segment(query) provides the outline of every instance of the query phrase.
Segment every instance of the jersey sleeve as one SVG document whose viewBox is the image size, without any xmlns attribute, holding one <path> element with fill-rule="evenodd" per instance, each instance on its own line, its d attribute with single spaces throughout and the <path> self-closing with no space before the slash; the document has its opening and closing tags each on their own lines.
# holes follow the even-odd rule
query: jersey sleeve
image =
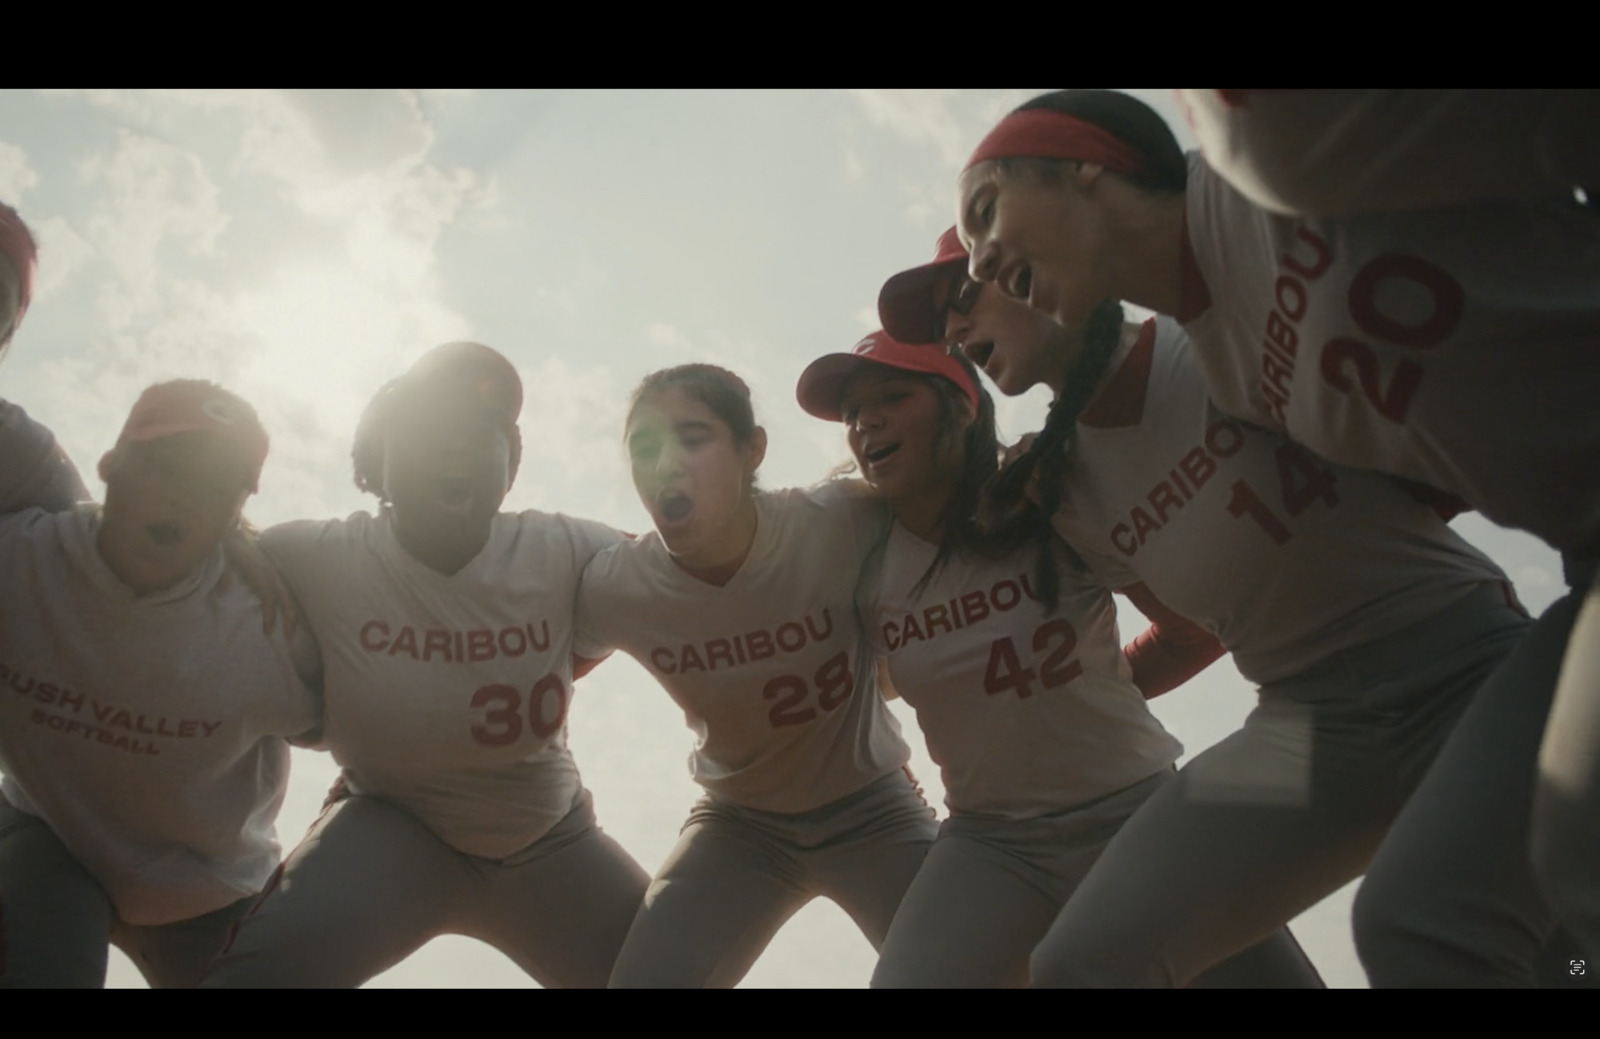
<svg viewBox="0 0 1600 1039">
<path fill-rule="evenodd" d="M 888 532 L 892 518 L 890 508 L 877 492 L 862 480 L 847 478 L 837 478 L 818 485 L 811 492 L 814 499 L 828 510 L 841 510 L 848 515 L 855 544 L 854 558 L 859 564 L 881 545 Z"/>
<path fill-rule="evenodd" d="M 327 556 L 323 550 L 329 539 L 335 536 L 340 521 L 291 521 L 263 530 L 259 537 L 259 545 L 299 598 L 307 598 L 308 590 L 316 587 L 319 579 L 330 577 Z"/>
<path fill-rule="evenodd" d="M 81 501 L 89 500 L 89 494 L 78 472 L 49 429 L 29 417 L 23 409 L 0 399 L 0 513 L 11 513 L 30 508 L 39 508 L 49 512 L 62 511 Z"/>
<path fill-rule="evenodd" d="M 620 544 L 597 553 L 589 562 L 580 579 L 574 616 L 573 649 L 575 676 L 580 661 L 589 662 L 584 673 L 617 649 L 614 626 L 616 612 L 612 604 L 617 597 L 611 593 L 617 583 L 620 560 L 615 557 L 624 545 Z"/>
<path fill-rule="evenodd" d="M 1131 669 L 1133 681 L 1147 699 L 1161 695 L 1183 684 L 1223 655 L 1225 650 L 1216 637 L 1165 605 L 1142 582 L 1119 590 L 1152 622 L 1150 627 L 1130 642 L 1123 651 Z"/>
<path fill-rule="evenodd" d="M 631 539 L 631 535 L 596 521 L 562 516 L 562 519 L 568 531 L 573 547 L 575 566 L 580 573 L 595 556 L 612 545 Z"/>
</svg>

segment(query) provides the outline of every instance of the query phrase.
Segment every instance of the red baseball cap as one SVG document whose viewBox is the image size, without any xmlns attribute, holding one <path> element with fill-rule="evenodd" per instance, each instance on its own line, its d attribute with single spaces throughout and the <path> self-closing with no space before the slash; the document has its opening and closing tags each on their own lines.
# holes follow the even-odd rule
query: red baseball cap
<svg viewBox="0 0 1600 1039">
<path fill-rule="evenodd" d="M 956 228 L 952 227 L 937 239 L 935 258 L 927 264 L 901 272 L 889 278 L 881 289 L 878 303 L 879 315 L 885 330 L 903 343 L 926 344 L 938 342 L 939 315 L 936 310 L 936 287 L 954 265 L 959 264 L 964 270 L 970 256 L 959 239 Z"/>
<path fill-rule="evenodd" d="M 963 366 L 938 346 L 906 344 L 879 330 L 865 337 L 848 353 L 830 354 L 815 360 L 802 372 L 797 385 L 797 399 L 801 407 L 811 415 L 831 421 L 842 421 L 840 402 L 846 382 L 864 364 L 876 364 L 903 371 L 940 376 L 950 381 L 963 392 L 976 414 L 979 408 L 978 390 Z"/>
<path fill-rule="evenodd" d="M 118 444 L 146 442 L 181 433 L 204 432 L 223 438 L 236 447 L 247 467 L 247 487 L 253 493 L 258 489 L 259 475 L 268 453 L 268 436 L 254 409 L 241 398 L 213 383 L 201 380 L 177 380 L 151 386 L 144 391 L 134 405 L 118 438 Z"/>
</svg>

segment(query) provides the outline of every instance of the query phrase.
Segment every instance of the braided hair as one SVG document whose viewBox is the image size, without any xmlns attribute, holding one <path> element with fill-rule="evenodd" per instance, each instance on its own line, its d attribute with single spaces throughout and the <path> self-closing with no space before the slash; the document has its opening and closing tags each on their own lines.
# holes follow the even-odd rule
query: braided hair
<svg viewBox="0 0 1600 1039">
<path fill-rule="evenodd" d="M 1071 450 L 1076 440 L 1077 421 L 1104 379 L 1121 339 L 1124 317 L 1121 302 L 1107 299 L 1093 311 L 1085 327 L 1083 352 L 1066 378 L 1062 391 L 1051 405 L 1044 428 L 1023 455 L 992 478 L 984 488 L 976 523 L 998 549 L 1012 549 L 1032 543 L 1036 548 L 1035 580 L 1040 599 L 1052 613 L 1060 601 L 1060 582 L 1056 567 L 1053 527 L 1050 521 L 1061 505 Z"/>
</svg>

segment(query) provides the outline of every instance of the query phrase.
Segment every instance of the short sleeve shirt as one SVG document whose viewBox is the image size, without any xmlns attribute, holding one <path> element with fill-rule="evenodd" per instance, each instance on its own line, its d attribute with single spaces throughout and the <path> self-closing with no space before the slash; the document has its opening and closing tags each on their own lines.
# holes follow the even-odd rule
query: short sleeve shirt
<svg viewBox="0 0 1600 1039">
<path fill-rule="evenodd" d="M 1210 400 L 1188 338 L 1175 323 L 1160 318 L 1147 324 L 1137 344 L 1081 417 L 1056 528 L 1114 589 L 1142 582 L 1163 602 L 1209 631 L 1231 651 L 1242 675 L 1261 683 L 1298 674 L 1331 655 L 1422 621 L 1487 582 L 1505 582 L 1504 574 L 1400 482 L 1382 474 L 1334 466 L 1289 440 L 1223 414 Z"/>
<path fill-rule="evenodd" d="M 118 581 L 96 551 L 97 508 L 87 505 L 54 515 L 35 510 L 0 519 L 0 788 L 13 806 L 43 819 L 107 892 L 121 920 L 133 925 L 157 925 L 199 916 L 261 890 L 280 858 L 273 824 L 285 793 L 289 767 L 288 738 L 304 734 L 318 724 L 317 701 L 300 679 L 293 649 L 280 637 L 265 636 L 259 599 L 225 567 L 220 549 L 177 586 L 141 597 Z"/>
<path fill-rule="evenodd" d="M 950 811 L 1017 820 L 1068 811 L 1124 789 L 1173 764 L 1183 748 L 1155 719 L 1133 682 L 1122 652 L 1111 594 L 1101 582 L 1077 572 L 1065 553 L 1056 549 L 1056 569 L 1062 587 L 1058 607 L 1050 613 L 1035 591 L 1034 560 L 1029 552 L 996 559 L 954 554 L 919 588 L 939 550 L 896 522 L 883 552 L 881 568 L 864 598 L 875 650 L 886 659 L 894 688 L 915 711 L 933 759 L 940 765 Z"/>
<path fill-rule="evenodd" d="M 566 742 L 566 717 L 572 691 L 572 613 L 579 575 L 596 552 L 625 536 L 598 523 L 534 511 L 496 516 L 485 548 L 456 574 L 444 576 L 412 558 L 397 542 L 389 510 L 377 515 L 357 513 L 344 520 L 290 522 L 264 532 L 261 543 L 286 575 L 323 650 L 325 712 L 323 743 L 334 755 L 352 792 L 381 796 L 405 808 L 459 852 L 502 860 L 534 842 L 569 811 L 581 782 Z"/>
<path fill-rule="evenodd" d="M 578 654 L 592 657 L 619 648 L 640 662 L 681 706 L 697 740 L 691 759 L 691 776 L 715 796 L 745 807 L 780 813 L 808 812 L 854 792 L 906 763 L 910 754 L 882 698 L 854 599 L 863 562 L 887 531 L 887 510 L 859 486 L 838 480 L 813 491 L 797 489 L 758 493 L 756 538 L 741 569 L 721 588 L 690 576 L 675 563 L 656 532 L 599 554 L 585 575 L 580 600 Z"/>
<path fill-rule="evenodd" d="M 1324 220 L 1281 217 L 1249 202 L 1197 157 L 1191 157 L 1187 205 L 1188 266 L 1184 322 L 1212 395 L 1221 410 L 1284 433 L 1332 461 L 1406 477 L 1460 497 L 1498 523 L 1529 530 L 1563 551 L 1592 552 L 1600 548 L 1600 294 L 1600 213 L 1571 201 L 1498 201 L 1441 209 Z"/>
</svg>

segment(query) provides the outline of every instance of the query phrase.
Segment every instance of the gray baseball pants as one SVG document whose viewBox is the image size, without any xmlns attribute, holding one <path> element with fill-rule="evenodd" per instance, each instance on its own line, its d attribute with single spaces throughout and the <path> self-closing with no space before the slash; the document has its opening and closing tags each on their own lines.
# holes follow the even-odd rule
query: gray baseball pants
<svg viewBox="0 0 1600 1039">
<path fill-rule="evenodd" d="M 376 797 L 352 796 L 331 805 L 288 859 L 204 982 L 204 987 L 356 987 L 402 960 L 431 939 L 447 933 L 474 937 L 500 950 L 545 987 L 603 987 L 649 878 L 621 846 L 598 829 L 589 793 L 582 790 L 571 812 L 537 843 L 500 862 L 464 854 L 445 844 L 411 814 Z"/>
<path fill-rule="evenodd" d="M 871 983 L 878 988 L 980 988 L 1025 987 L 1029 982 L 1029 956 L 1118 830 L 1150 796 L 1174 777 L 1173 770 L 1164 769 L 1142 781 L 1091 804 L 1051 816 L 1019 821 L 958 814 L 948 818 L 891 926 Z M 1321 988 L 1322 980 L 1286 928 L 1199 977 L 1194 987 Z"/>
<path fill-rule="evenodd" d="M 247 912 L 253 900 L 248 897 L 210 913 L 191 919 L 158 926 L 133 926 L 120 921 L 105 890 L 72 855 L 45 822 L 0 800 L 0 988 L 97 988 L 104 987 L 110 943 L 124 951 L 153 988 L 193 987 L 225 943 L 234 924 Z"/>
<path fill-rule="evenodd" d="M 1581 602 L 1576 590 L 1551 606 L 1481 688 L 1374 860 L 1353 907 L 1357 951 L 1374 987 L 1561 987 L 1593 981 L 1569 972 L 1568 961 L 1582 956 L 1536 883 L 1529 845 L 1539 755 L 1562 658 Z"/>
<path fill-rule="evenodd" d="M 651 884 L 617 961 L 612 987 L 731 987 L 741 980 L 784 922 L 815 896 L 829 897 L 848 913 L 876 949 L 880 947 L 896 912 L 938 831 L 934 813 L 906 772 L 899 769 L 851 795 L 804 814 L 780 814 L 747 809 L 706 795 L 691 812 L 676 846 Z"/>
<path fill-rule="evenodd" d="M 1326 660 L 1301 676 L 1261 687 L 1258 705 L 1240 730 L 1196 757 L 1143 805 L 1117 834 L 1032 955 L 1032 979 L 1041 985 L 1119 987 L 1188 985 L 1207 969 L 1260 941 L 1363 872 L 1478 688 L 1527 631 L 1527 617 L 1507 604 L 1500 586 L 1487 585 L 1431 619 Z"/>
</svg>

